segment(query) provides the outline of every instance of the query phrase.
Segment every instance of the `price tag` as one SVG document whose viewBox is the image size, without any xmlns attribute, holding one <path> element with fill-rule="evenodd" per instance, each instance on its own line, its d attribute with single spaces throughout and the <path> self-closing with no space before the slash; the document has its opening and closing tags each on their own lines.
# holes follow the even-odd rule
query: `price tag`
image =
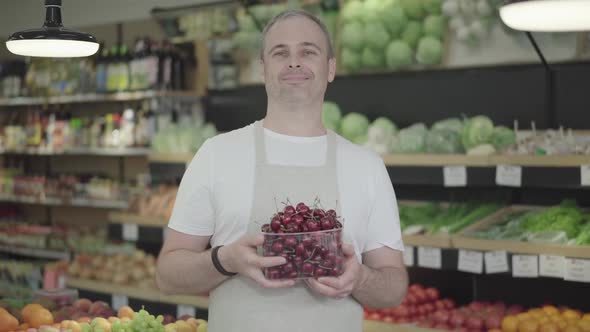
<svg viewBox="0 0 590 332">
<path fill-rule="evenodd" d="M 565 258 L 560 256 L 539 255 L 539 275 L 542 276 L 547 277 L 564 278 L 565 262 Z"/>
<path fill-rule="evenodd" d="M 66 274 L 64 273 L 60 273 L 58 276 L 57 283 L 57 287 L 61 289 L 66 288 L 67 278 Z"/>
<path fill-rule="evenodd" d="M 458 269 L 459 271 L 475 273 L 481 274 L 483 271 L 483 253 L 477 251 L 461 250 L 459 252 L 459 256 Z"/>
<path fill-rule="evenodd" d="M 537 256 L 533 255 L 512 255 L 512 273 L 513 277 L 522 277 L 533 278 L 538 277 L 538 260 Z"/>
<path fill-rule="evenodd" d="M 407 266 L 413 266 L 414 264 L 414 247 L 412 246 L 404 246 L 404 250 L 403 254 L 404 264 Z"/>
<path fill-rule="evenodd" d="M 465 166 L 445 166 L 443 169 L 444 187 L 463 187 L 467 185 L 467 171 Z"/>
<path fill-rule="evenodd" d="M 581 186 L 590 186 L 590 165 L 582 165 L 581 168 Z"/>
<path fill-rule="evenodd" d="M 508 272 L 509 271 L 509 267 L 508 263 L 507 254 L 505 251 L 495 251 L 493 252 L 486 252 L 484 256 L 486 273 L 488 274 Z"/>
<path fill-rule="evenodd" d="M 190 315 L 188 316 L 195 317 L 196 315 L 196 311 L 195 307 L 186 305 L 178 305 L 177 308 L 177 318 L 179 318 L 185 315 Z"/>
<path fill-rule="evenodd" d="M 496 178 L 495 180 L 497 185 L 507 186 L 514 187 L 521 187 L 522 179 L 522 166 L 502 165 L 498 165 L 496 168 Z"/>
<path fill-rule="evenodd" d="M 123 235 L 123 239 L 127 241 L 137 241 L 138 239 L 138 225 L 136 224 L 123 224 L 122 235 Z"/>
<path fill-rule="evenodd" d="M 112 296 L 112 307 L 114 310 L 118 310 L 120 308 L 124 306 L 128 306 L 128 297 L 124 295 L 114 294 Z"/>
<path fill-rule="evenodd" d="M 569 258 L 565 258 L 565 272 L 564 279 L 569 281 L 590 282 L 590 260 L 582 259 Z"/>
<path fill-rule="evenodd" d="M 442 267 L 441 248 L 425 247 L 418 247 L 418 266 L 428 268 L 439 269 Z"/>
</svg>

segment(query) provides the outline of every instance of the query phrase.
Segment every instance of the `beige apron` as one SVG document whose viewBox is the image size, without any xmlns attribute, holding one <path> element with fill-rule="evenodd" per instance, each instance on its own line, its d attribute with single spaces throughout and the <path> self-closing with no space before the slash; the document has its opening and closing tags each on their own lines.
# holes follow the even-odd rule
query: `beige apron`
<svg viewBox="0 0 590 332">
<path fill-rule="evenodd" d="M 208 332 L 362 332 L 362 306 L 350 296 L 344 299 L 332 299 L 313 293 L 303 281 L 290 288 L 280 289 L 264 289 L 249 279 L 241 276 L 236 276 L 227 280 L 210 293 Z M 337 201 L 339 201 L 336 162 L 336 138 L 334 132 L 328 131 L 326 164 L 318 167 L 298 167 L 271 165 L 267 164 L 264 133 L 261 120 L 254 125 L 256 161 L 253 204 L 247 234 L 260 234 L 260 224 L 268 223 L 271 216 L 276 213 L 275 198 L 280 206 L 288 197 L 293 206 L 302 201 L 310 206 L 317 196 L 325 209 L 338 209 Z M 347 236 L 345 232 L 343 237 L 346 243 Z"/>
</svg>

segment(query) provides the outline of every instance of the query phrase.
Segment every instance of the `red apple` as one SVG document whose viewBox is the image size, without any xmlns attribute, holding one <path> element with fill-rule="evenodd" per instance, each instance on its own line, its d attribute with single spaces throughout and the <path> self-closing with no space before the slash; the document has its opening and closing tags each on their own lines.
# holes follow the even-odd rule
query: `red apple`
<svg viewBox="0 0 590 332">
<path fill-rule="evenodd" d="M 371 320 L 380 321 L 382 318 L 380 314 L 375 312 L 376 313 L 373 313 L 368 316 L 368 320 Z"/>
<path fill-rule="evenodd" d="M 84 298 L 82 298 L 77 300 L 73 303 L 73 307 L 80 311 L 87 312 L 88 312 L 93 303 L 88 299 Z"/>
<path fill-rule="evenodd" d="M 520 305 L 512 305 L 507 309 L 506 314 L 509 315 L 515 315 L 523 312 L 524 310 L 524 308 Z"/>
<path fill-rule="evenodd" d="M 435 322 L 441 324 L 446 324 L 449 320 L 449 312 L 445 310 L 439 310 L 435 312 L 432 317 L 434 321 Z"/>
<path fill-rule="evenodd" d="M 453 327 L 462 327 L 466 320 L 466 316 L 462 313 L 458 311 L 453 311 L 450 316 L 449 321 L 450 325 Z"/>
<path fill-rule="evenodd" d="M 394 323 L 394 320 L 392 316 L 388 315 L 383 317 L 382 321 L 386 323 Z"/>
<path fill-rule="evenodd" d="M 443 300 L 443 301 L 447 310 L 448 308 L 449 310 L 454 308 L 455 306 L 455 302 L 451 299 L 447 298 Z"/>
<path fill-rule="evenodd" d="M 483 326 L 484 328 L 484 323 L 483 319 L 476 317 L 470 317 L 466 320 L 466 324 L 465 324 L 468 329 L 477 330 L 482 330 Z"/>
<path fill-rule="evenodd" d="M 442 309 L 446 309 L 446 307 L 443 301 L 441 300 L 436 300 L 434 303 L 435 308 L 438 310 Z"/>
<path fill-rule="evenodd" d="M 489 330 L 494 329 L 498 329 L 500 328 L 502 319 L 503 319 L 503 315 L 498 313 L 490 313 L 485 319 L 485 327 Z"/>
<path fill-rule="evenodd" d="M 448 324 L 440 323 L 438 323 L 433 326 L 434 329 L 443 330 L 451 330 L 450 326 L 446 325 Z"/>
<path fill-rule="evenodd" d="M 440 295 L 438 290 L 436 288 L 430 287 L 424 290 L 427 296 L 430 301 L 434 301 L 438 300 Z"/>
</svg>

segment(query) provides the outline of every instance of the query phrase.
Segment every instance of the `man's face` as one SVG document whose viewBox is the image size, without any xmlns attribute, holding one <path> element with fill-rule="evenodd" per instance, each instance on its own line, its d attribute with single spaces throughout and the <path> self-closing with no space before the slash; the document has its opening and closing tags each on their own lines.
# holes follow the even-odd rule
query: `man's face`
<svg viewBox="0 0 590 332">
<path fill-rule="evenodd" d="M 322 100 L 328 83 L 333 81 L 335 73 L 335 59 L 328 59 L 328 44 L 320 27 L 312 21 L 303 17 L 291 17 L 275 24 L 267 33 L 263 53 L 263 59 L 264 77 L 268 98 L 283 102 L 292 103 L 303 102 L 308 103 L 312 101 Z"/>
</svg>

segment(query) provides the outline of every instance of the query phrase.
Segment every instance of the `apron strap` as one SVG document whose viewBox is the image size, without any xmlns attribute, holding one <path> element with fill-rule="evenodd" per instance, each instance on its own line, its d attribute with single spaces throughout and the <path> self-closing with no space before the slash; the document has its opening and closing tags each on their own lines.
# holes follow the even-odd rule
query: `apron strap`
<svg viewBox="0 0 590 332">
<path fill-rule="evenodd" d="M 264 134 L 263 121 L 261 120 L 254 123 L 256 124 L 254 125 L 256 165 L 262 165 L 267 163 L 266 148 L 265 138 Z M 336 168 L 336 135 L 332 130 L 327 129 L 327 143 L 326 160 L 325 167 L 330 168 Z"/>
</svg>

